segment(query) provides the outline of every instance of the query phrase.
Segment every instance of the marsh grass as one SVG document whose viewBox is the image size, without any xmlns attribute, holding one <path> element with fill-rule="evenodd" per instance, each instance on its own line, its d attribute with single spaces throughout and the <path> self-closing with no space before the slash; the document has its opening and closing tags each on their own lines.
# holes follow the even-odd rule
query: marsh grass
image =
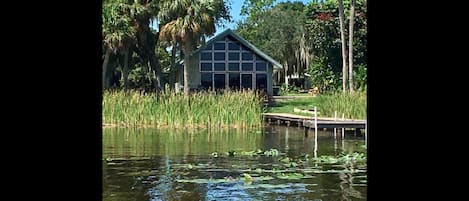
<svg viewBox="0 0 469 201">
<path fill-rule="evenodd" d="M 357 91 L 353 93 L 347 93 L 337 92 L 333 94 L 323 95 L 319 95 L 315 101 L 318 108 L 322 115 L 329 117 L 334 117 L 334 112 L 337 111 L 337 117 L 341 118 L 343 113 L 345 116 L 345 118 L 354 119 L 366 119 L 366 93 Z"/>
<path fill-rule="evenodd" d="M 177 94 L 168 90 L 156 96 L 154 93 L 147 94 L 134 90 L 122 91 L 104 91 L 103 96 L 102 115 L 103 125 L 116 125 L 130 127 L 173 127 L 177 128 L 190 127 L 254 127 L 262 125 L 263 99 L 254 92 L 250 91 L 226 91 L 220 94 L 213 92 L 196 92 L 187 97 L 182 94 Z"/>
</svg>

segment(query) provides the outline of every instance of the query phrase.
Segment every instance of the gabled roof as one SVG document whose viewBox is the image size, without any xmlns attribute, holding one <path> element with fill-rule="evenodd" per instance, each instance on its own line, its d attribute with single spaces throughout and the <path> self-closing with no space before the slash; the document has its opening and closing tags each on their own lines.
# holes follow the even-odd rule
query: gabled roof
<svg viewBox="0 0 469 201">
<path fill-rule="evenodd" d="M 206 44 L 200 47 L 191 53 L 194 54 L 198 53 L 202 50 L 207 46 L 211 45 L 215 42 L 229 35 L 233 37 L 237 40 L 242 44 L 247 47 L 252 51 L 259 55 L 260 56 L 264 59 L 273 64 L 274 68 L 281 69 L 282 65 L 266 54 L 247 41 L 237 34 L 230 29 L 227 29 L 213 38 L 206 42 Z"/>
</svg>

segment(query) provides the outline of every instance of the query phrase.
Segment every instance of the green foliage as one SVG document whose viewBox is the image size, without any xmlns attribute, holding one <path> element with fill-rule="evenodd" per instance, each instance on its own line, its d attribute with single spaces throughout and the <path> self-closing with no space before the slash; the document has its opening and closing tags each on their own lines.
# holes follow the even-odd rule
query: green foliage
<svg viewBox="0 0 469 201">
<path fill-rule="evenodd" d="M 108 124 L 116 124 L 124 126 L 146 126 L 195 127 L 226 127 L 230 126 L 241 127 L 248 127 L 261 126 L 263 123 L 262 115 L 263 107 L 263 99 L 255 93 L 251 91 L 226 91 L 222 94 L 216 94 L 213 92 L 200 92 L 192 94 L 187 97 L 167 90 L 158 96 L 151 94 L 147 94 L 132 90 L 128 91 L 105 91 L 103 97 L 103 123 Z"/>
<path fill-rule="evenodd" d="M 280 95 L 285 95 L 289 93 L 296 92 L 298 92 L 299 89 L 297 89 L 299 88 L 293 85 L 287 85 L 284 83 L 283 83 L 280 88 L 280 92 L 279 90 Z"/>
<path fill-rule="evenodd" d="M 251 17 L 256 17 L 268 10 L 273 6 L 274 0 L 244 0 L 244 2 L 241 8 L 240 13 L 242 15 L 248 15 Z"/>
<path fill-rule="evenodd" d="M 128 60 L 134 65 L 129 67 L 130 70 L 128 77 L 129 85 L 128 89 L 138 89 L 142 90 L 149 91 L 154 87 L 155 75 L 148 67 L 148 62 L 146 59 L 142 59 L 137 53 L 134 53 L 132 57 Z M 163 46 L 159 45 L 156 50 L 156 51 L 159 56 L 160 63 L 162 70 L 162 72 L 167 73 L 170 69 L 170 57 L 169 53 L 165 50 Z"/>
<path fill-rule="evenodd" d="M 109 48 L 115 52 L 118 50 L 123 48 L 136 39 L 136 30 L 133 24 L 133 19 L 131 15 L 132 5 L 126 0 L 107 0 L 103 2 L 102 22 L 103 41 L 106 48 Z"/>
<path fill-rule="evenodd" d="M 143 66 L 139 65 L 136 64 L 129 73 L 128 78 L 129 84 L 129 88 L 136 89 L 140 89 L 148 91 L 152 88 L 152 80 L 153 80 L 155 76 L 150 72 L 149 71 L 147 66 Z"/>
<path fill-rule="evenodd" d="M 164 46 L 160 45 L 162 44 L 160 43 L 157 48 L 156 52 L 157 52 L 159 58 L 162 71 L 162 72 L 167 73 L 170 71 L 171 65 L 171 59 L 170 55 Z"/>
<path fill-rule="evenodd" d="M 344 164 L 351 163 L 361 163 L 366 162 L 367 158 L 366 154 L 362 153 L 355 152 L 351 154 L 340 153 L 339 156 L 324 155 L 319 158 L 316 159 L 319 161 L 325 163 L 340 163 Z"/>
<path fill-rule="evenodd" d="M 303 30 L 304 16 L 303 11 L 304 5 L 300 2 L 281 2 L 272 7 L 272 2 L 268 1 L 259 1 L 253 0 L 251 1 L 245 1 L 245 5 L 251 5 L 246 11 L 250 14 L 245 21 L 238 22 L 237 33 L 276 60 L 283 64 L 288 75 L 298 72 L 302 72 L 309 60 L 308 44 L 304 43 Z"/>
<path fill-rule="evenodd" d="M 309 77 L 309 78 L 311 82 L 311 86 L 314 87 L 318 87 L 320 92 L 323 93 L 334 91 L 337 91 L 341 86 L 340 76 L 337 76 L 337 73 L 334 72 L 331 65 L 328 63 L 324 57 L 315 57 L 313 61 L 308 69 L 308 73 L 313 76 Z"/>
<path fill-rule="evenodd" d="M 158 15 L 159 19 L 165 22 L 160 31 L 160 37 L 167 41 L 180 42 L 183 44 L 190 42 L 193 44 L 203 40 L 203 36 L 215 34 L 215 26 L 225 20 L 230 21 L 229 8 L 223 0 L 204 0 L 200 1 L 184 0 L 177 0 L 175 1 L 163 1 L 160 6 L 161 10 Z"/>
<path fill-rule="evenodd" d="M 259 149 L 257 150 L 247 151 L 237 150 L 239 151 L 233 150 L 232 150 L 225 152 L 225 155 L 230 156 L 240 155 L 243 156 L 257 156 L 261 155 L 268 156 L 277 156 L 279 155 L 279 151 L 277 149 L 271 148 L 271 149 L 263 151 Z M 219 157 L 219 156 L 218 152 L 214 152 L 210 154 L 213 157 Z"/>
<path fill-rule="evenodd" d="M 306 6 L 305 10 L 306 20 L 304 25 L 305 29 L 305 33 L 307 40 L 311 44 L 315 56 L 320 58 L 315 60 L 308 70 L 310 72 L 320 72 L 321 74 L 317 75 L 313 73 L 312 78 L 318 87 L 324 87 L 329 93 L 339 89 L 340 84 L 335 84 L 335 82 L 342 83 L 342 68 L 341 51 L 340 32 L 337 1 L 313 2 Z M 366 36 L 367 32 L 366 21 L 366 5 L 364 0 L 357 0 L 355 7 L 356 14 L 354 20 L 354 69 L 358 70 L 359 66 L 366 66 Z M 323 83 L 328 83 L 331 79 L 331 73 L 335 78 L 333 86 L 328 87 Z M 350 1 L 344 1 L 344 8 L 349 8 Z M 348 26 L 349 20 L 345 20 L 345 28 Z M 346 9 L 345 16 L 348 19 L 349 14 Z M 365 87 L 366 82 L 362 82 L 360 86 Z M 347 28 L 344 33 L 348 35 L 348 28 Z M 313 63 L 318 62 L 320 63 L 317 65 Z M 320 76 L 316 79 L 314 76 Z M 356 83 L 354 87 L 358 88 Z"/>
<path fill-rule="evenodd" d="M 362 91 L 366 91 L 367 81 L 367 69 L 365 65 L 359 65 L 357 70 L 353 72 L 356 74 L 354 75 L 355 79 L 355 86 L 358 90 Z"/>
<path fill-rule="evenodd" d="M 279 151 L 276 149 L 271 148 L 270 150 L 264 151 L 264 155 L 269 156 L 277 156 L 279 155 Z"/>
</svg>

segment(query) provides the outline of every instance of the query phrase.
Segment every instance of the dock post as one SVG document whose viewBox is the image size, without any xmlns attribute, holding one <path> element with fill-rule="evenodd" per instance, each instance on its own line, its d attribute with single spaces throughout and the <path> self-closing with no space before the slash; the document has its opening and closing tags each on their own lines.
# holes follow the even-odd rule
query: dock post
<svg viewBox="0 0 469 201">
<path fill-rule="evenodd" d="M 318 136 L 316 135 L 318 135 L 317 130 L 317 109 L 315 105 L 314 109 L 315 111 L 314 115 L 314 119 L 315 135 L 315 144 L 314 151 L 316 154 L 317 148 L 317 140 Z"/>
<path fill-rule="evenodd" d="M 365 122 L 365 146 L 367 146 L 367 122 Z"/>
</svg>

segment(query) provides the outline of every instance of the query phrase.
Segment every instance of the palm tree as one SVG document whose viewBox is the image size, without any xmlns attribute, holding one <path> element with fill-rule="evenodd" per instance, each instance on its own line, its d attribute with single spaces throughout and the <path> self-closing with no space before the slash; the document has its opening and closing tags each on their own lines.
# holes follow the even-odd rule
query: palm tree
<svg viewBox="0 0 469 201">
<path fill-rule="evenodd" d="M 340 29 L 341 36 L 342 52 L 342 61 L 343 66 L 342 70 L 343 74 L 343 90 L 344 94 L 346 92 L 347 72 L 347 58 L 345 36 L 344 14 L 343 0 L 338 0 L 339 13 Z"/>
<path fill-rule="evenodd" d="M 103 3 L 103 11 L 102 15 L 103 19 L 103 25 L 102 23 L 104 43 L 105 55 L 103 66 L 103 89 L 107 88 L 106 76 L 107 74 L 107 67 L 109 60 L 110 55 L 113 51 L 114 55 L 118 52 L 124 55 L 124 67 L 123 71 L 124 79 L 124 86 L 127 87 L 127 78 L 129 49 L 133 44 L 136 38 L 135 37 L 136 30 L 133 26 L 133 21 L 129 14 L 130 12 L 129 5 L 126 0 L 105 0 Z"/>
<path fill-rule="evenodd" d="M 162 21 L 168 21 L 160 28 L 160 37 L 168 41 L 176 41 L 179 43 L 184 54 L 184 94 L 188 97 L 190 88 L 197 88 L 196 83 L 190 83 L 189 75 L 192 74 L 198 73 L 196 66 L 191 58 L 193 49 L 195 50 L 197 43 L 202 40 L 205 35 L 213 35 L 215 32 L 215 25 L 223 18 L 229 20 L 228 9 L 222 0 L 177 0 L 175 1 L 166 1 L 162 3 L 158 18 Z"/>
<path fill-rule="evenodd" d="M 137 31 L 136 35 L 138 43 L 139 52 L 140 56 L 148 62 L 148 66 L 151 70 L 155 78 L 153 82 L 157 93 L 162 89 L 161 68 L 160 60 L 156 52 L 158 44 L 159 36 L 154 30 L 150 29 L 150 25 L 159 12 L 159 5 L 161 2 L 157 0 L 134 0 L 134 2 L 132 5 L 132 16 L 135 20 L 134 21 L 134 25 Z"/>
</svg>

